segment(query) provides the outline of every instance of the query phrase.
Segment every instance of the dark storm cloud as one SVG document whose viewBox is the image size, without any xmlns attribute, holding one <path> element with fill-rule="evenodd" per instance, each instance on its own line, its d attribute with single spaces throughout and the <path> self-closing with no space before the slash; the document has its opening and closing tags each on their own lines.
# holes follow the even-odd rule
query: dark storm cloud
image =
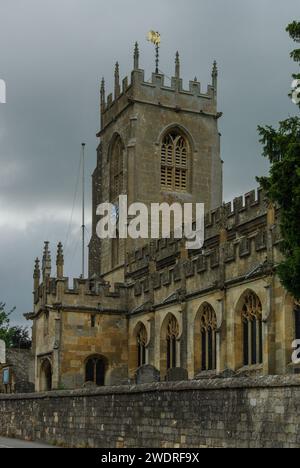
<svg viewBox="0 0 300 468">
<path fill-rule="evenodd" d="M 0 104 L 0 299 L 17 306 L 16 321 L 31 307 L 32 268 L 33 258 L 41 252 L 42 241 L 47 238 L 52 241 L 53 257 L 56 241 L 65 239 L 69 221 L 81 141 L 86 141 L 88 146 L 88 172 L 92 171 L 95 163 L 96 133 L 99 128 L 99 82 L 102 75 L 106 77 L 107 87 L 111 89 L 114 61 L 119 60 L 122 75 L 130 74 L 133 44 L 137 39 L 140 43 L 141 63 L 149 75 L 153 69 L 153 50 L 145 39 L 147 31 L 153 28 L 162 32 L 161 69 L 170 77 L 173 73 L 175 51 L 180 50 L 183 76 L 186 83 L 196 75 L 201 81 L 204 90 L 210 80 L 211 65 L 214 58 L 218 60 L 220 72 L 219 83 L 219 109 L 225 113 L 219 127 L 222 133 L 222 156 L 225 162 L 224 171 L 225 198 L 230 199 L 255 187 L 255 176 L 265 172 L 268 164 L 261 158 L 256 128 L 259 123 L 274 123 L 296 110 L 287 97 L 293 65 L 289 58 L 289 52 L 292 46 L 284 30 L 287 23 L 299 16 L 299 0 L 276 2 L 269 0 L 154 0 L 150 2 L 145 0 L 47 0 L 0 0 L 0 78 L 5 79 L 7 86 L 7 105 Z M 78 245 L 80 221 L 77 214 L 73 220 L 67 258 L 67 273 L 79 274 Z"/>
</svg>

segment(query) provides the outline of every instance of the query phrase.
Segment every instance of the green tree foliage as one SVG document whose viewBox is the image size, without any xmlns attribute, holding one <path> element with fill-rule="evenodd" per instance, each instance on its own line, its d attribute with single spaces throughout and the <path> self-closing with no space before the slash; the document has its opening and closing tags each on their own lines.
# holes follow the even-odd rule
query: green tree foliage
<svg viewBox="0 0 300 468">
<path fill-rule="evenodd" d="M 281 229 L 283 240 L 282 245 L 282 249 L 285 259 L 276 269 L 282 283 L 289 292 L 298 300 L 300 299 L 300 120 L 297 115 L 279 123 L 278 131 L 271 126 L 259 127 L 259 132 L 263 146 L 263 155 L 270 160 L 271 166 L 269 177 L 258 178 L 259 182 L 266 191 L 268 198 L 273 202 L 279 205 L 280 209 L 280 217 Z M 300 22 L 294 22 L 288 26 L 287 30 L 294 41 L 300 41 Z M 291 53 L 291 57 L 297 62 L 300 62 L 300 50 L 298 49 Z M 300 78 L 300 74 L 294 74 L 294 78 Z"/>
<path fill-rule="evenodd" d="M 11 343 L 11 347 L 15 348 L 26 349 L 30 349 L 31 347 L 31 341 L 28 328 L 19 326 L 16 326 L 11 328 L 12 338 Z"/>
<path fill-rule="evenodd" d="M 300 22 L 295 21 L 287 27 L 287 31 L 292 39 L 296 42 L 300 42 Z M 300 49 L 296 49 L 291 52 L 291 58 L 296 62 L 300 62 Z M 294 78 L 299 78 L 300 74 L 296 74 L 292 76 L 296 77 Z"/>
<path fill-rule="evenodd" d="M 29 349 L 31 346 L 31 340 L 29 336 L 29 332 L 27 328 L 18 326 L 11 327 L 10 322 L 10 315 L 14 312 L 15 308 L 8 312 L 5 309 L 5 304 L 0 302 L 0 340 L 3 340 L 8 348 L 11 347 L 16 347 L 24 349 Z"/>
<path fill-rule="evenodd" d="M 6 312 L 5 308 L 5 304 L 0 302 L 0 339 L 6 342 L 6 346 L 10 346 L 11 344 L 12 333 L 9 326 L 10 324 L 10 315 L 11 315 L 13 311 L 7 312 Z"/>
</svg>

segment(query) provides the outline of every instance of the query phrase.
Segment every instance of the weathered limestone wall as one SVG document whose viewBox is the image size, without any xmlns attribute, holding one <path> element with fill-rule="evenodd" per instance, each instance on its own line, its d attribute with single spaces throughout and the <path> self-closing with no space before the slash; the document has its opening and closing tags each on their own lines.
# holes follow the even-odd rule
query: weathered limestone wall
<svg viewBox="0 0 300 468">
<path fill-rule="evenodd" d="M 6 352 L 5 360 L 2 364 L 0 361 L 0 393 L 23 392 L 31 392 L 34 388 L 34 356 L 31 350 L 12 348 L 8 348 Z M 10 376 L 9 383 L 4 385 L 3 382 L 3 369 L 10 369 Z"/>
<path fill-rule="evenodd" d="M 116 203 L 117 199 L 111 200 L 111 165 L 114 143 L 117 137 L 122 141 L 122 184 L 119 188 L 120 195 L 127 194 L 129 205 L 135 202 L 142 202 L 148 206 L 152 203 L 172 202 L 187 203 L 204 203 L 207 211 L 222 205 L 222 162 L 220 156 L 220 137 L 218 129 L 218 121 L 221 116 L 217 111 L 217 82 L 214 78 L 214 86 L 210 85 L 205 94 L 201 89 L 201 84 L 197 81 L 191 81 L 188 89 L 183 89 L 183 82 L 179 77 L 173 78 L 171 86 L 167 86 L 165 76 L 160 74 L 153 74 L 150 83 L 143 70 L 135 69 L 131 76 L 131 83 L 126 77 L 121 85 L 119 78 L 119 69 L 116 79 L 114 97 L 111 93 L 106 99 L 104 87 L 101 91 L 101 129 L 97 136 L 102 140 L 98 149 L 98 162 L 93 178 L 93 232 L 90 247 L 90 276 L 101 273 L 107 282 L 124 282 L 124 265 L 127 253 L 145 244 L 145 240 L 119 239 L 119 261 L 116 266 L 112 260 L 112 239 L 103 239 L 98 243 L 96 233 L 96 225 L 100 218 L 96 214 L 96 208 L 99 203 L 109 200 Z M 179 130 L 187 139 L 189 148 L 188 155 L 188 169 L 187 186 L 184 192 L 179 191 L 163 190 L 161 186 L 161 146 L 164 135 L 172 129 Z"/>
<path fill-rule="evenodd" d="M 122 448 L 137 447 L 156 448 L 243 447 L 281 447 L 294 448 L 300 446 L 300 376 L 288 377 L 264 377 L 248 379 L 222 379 L 173 383 L 166 383 L 128 387 L 106 387 L 92 391 L 55 392 L 43 394 L 0 396 L 0 435 L 30 439 L 38 439 L 67 446 L 109 448 L 117 447 Z"/>
<path fill-rule="evenodd" d="M 105 356 L 108 362 L 106 373 L 106 385 L 120 384 L 127 383 L 128 379 L 127 362 L 128 358 L 127 345 L 127 324 L 126 320 L 123 316 L 115 314 L 99 314 L 95 316 L 95 327 L 91 328 L 89 315 L 82 313 L 63 313 L 62 339 L 63 343 L 60 357 L 61 387 L 65 389 L 82 387 L 85 382 L 85 362 L 92 355 Z"/>
</svg>

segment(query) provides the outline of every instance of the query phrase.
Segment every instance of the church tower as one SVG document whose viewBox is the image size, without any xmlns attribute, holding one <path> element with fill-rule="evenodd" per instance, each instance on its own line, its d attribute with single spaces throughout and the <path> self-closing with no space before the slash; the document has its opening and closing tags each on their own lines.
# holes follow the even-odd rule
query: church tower
<svg viewBox="0 0 300 468">
<path fill-rule="evenodd" d="M 125 260 L 126 254 L 141 245 L 130 239 L 99 240 L 96 233 L 97 222 L 96 207 L 101 203 L 108 202 L 117 203 L 119 195 L 124 194 L 128 195 L 128 203 L 141 202 L 146 204 L 168 202 L 204 203 L 206 212 L 222 205 L 222 162 L 220 156 L 220 137 L 218 129 L 218 120 L 221 115 L 217 110 L 217 66 L 214 62 L 212 73 L 212 83 L 204 93 L 197 78 L 189 82 L 189 90 L 184 89 L 180 71 L 180 58 L 177 51 L 175 62 L 175 72 L 170 84 L 166 83 L 167 78 L 161 73 L 153 73 L 150 81 L 145 80 L 145 71 L 140 68 L 138 43 L 134 50 L 134 66 L 130 82 L 127 77 L 120 83 L 119 63 L 115 65 L 114 82 L 114 93 L 106 97 L 104 80 L 102 80 L 100 92 L 100 130 L 98 135 L 100 142 L 97 152 L 97 166 L 93 175 L 93 223 L 89 257 L 89 274 L 113 282 L 124 282 Z"/>
</svg>

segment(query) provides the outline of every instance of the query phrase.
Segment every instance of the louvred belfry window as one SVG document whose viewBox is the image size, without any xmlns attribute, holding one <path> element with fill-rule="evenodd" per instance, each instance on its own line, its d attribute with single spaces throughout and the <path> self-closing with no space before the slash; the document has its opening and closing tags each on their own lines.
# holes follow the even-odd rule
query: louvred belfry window
<svg viewBox="0 0 300 468">
<path fill-rule="evenodd" d="M 110 194 L 111 202 L 118 198 L 118 196 L 122 193 L 123 189 L 123 146 L 121 138 L 118 136 L 113 145 L 111 153 L 110 181 Z"/>
<path fill-rule="evenodd" d="M 164 137 L 161 148 L 161 185 L 163 189 L 174 191 L 187 191 L 188 187 L 188 162 L 189 148 L 187 140 L 179 133 L 174 131 L 169 133 Z"/>
</svg>

